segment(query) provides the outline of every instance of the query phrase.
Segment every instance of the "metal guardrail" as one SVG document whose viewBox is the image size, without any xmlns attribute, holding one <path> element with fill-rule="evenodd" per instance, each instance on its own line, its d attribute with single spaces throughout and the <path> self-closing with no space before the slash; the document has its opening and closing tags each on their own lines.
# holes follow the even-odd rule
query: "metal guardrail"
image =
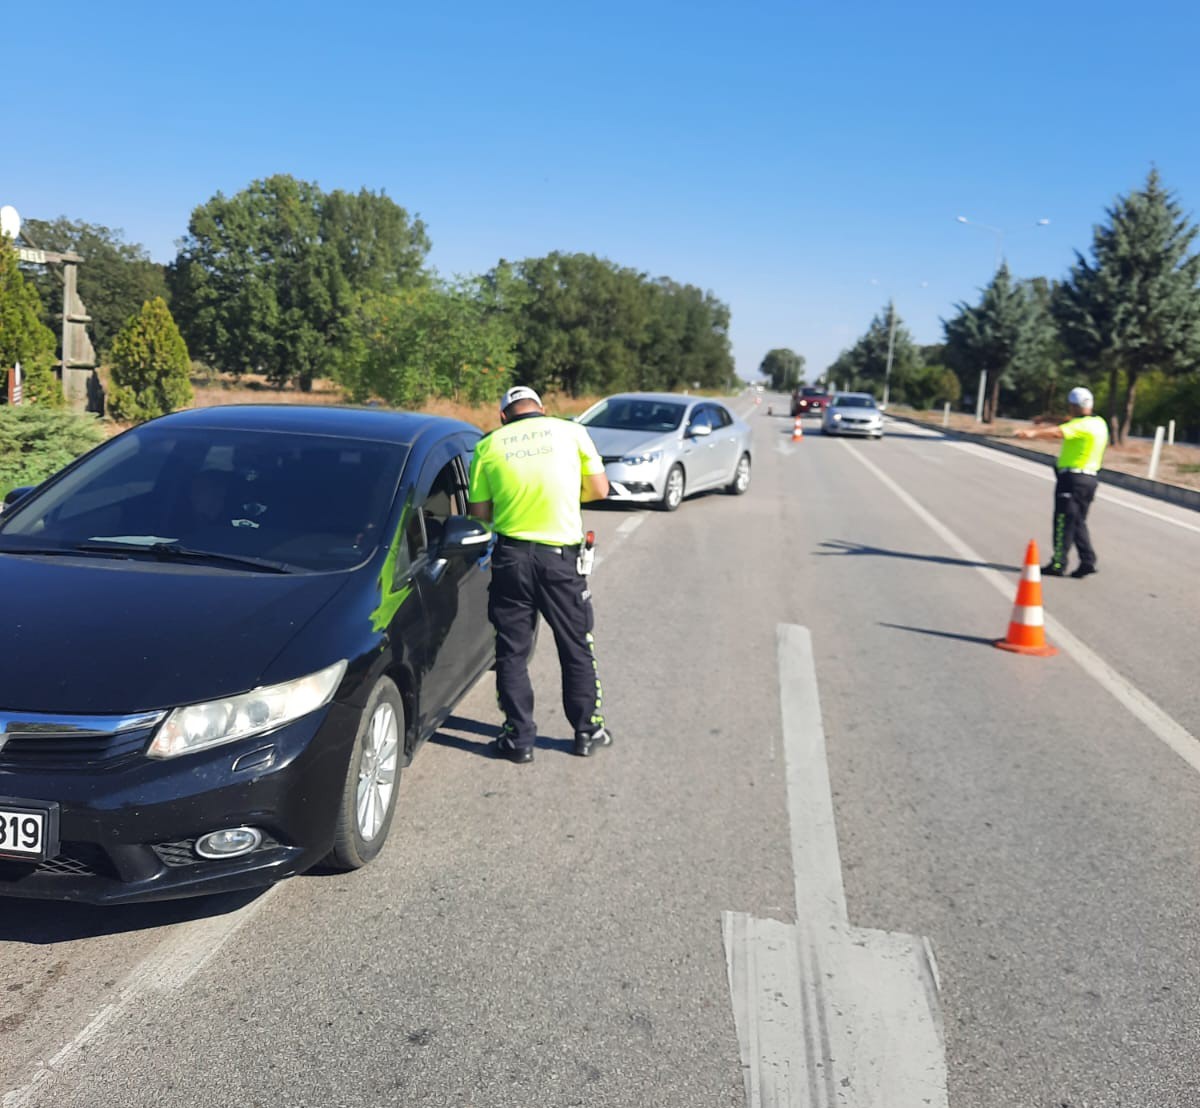
<svg viewBox="0 0 1200 1108">
<path fill-rule="evenodd" d="M 1097 476 L 1100 482 L 1117 486 L 1200 512 L 1200 491 L 1113 470 L 1102 468 Z M 983 446 L 1030 460 L 1054 466 L 1054 455 L 993 438 L 983 434 L 949 428 L 889 412 L 890 419 L 918 426 L 952 438 L 976 443 Z"/>
</svg>

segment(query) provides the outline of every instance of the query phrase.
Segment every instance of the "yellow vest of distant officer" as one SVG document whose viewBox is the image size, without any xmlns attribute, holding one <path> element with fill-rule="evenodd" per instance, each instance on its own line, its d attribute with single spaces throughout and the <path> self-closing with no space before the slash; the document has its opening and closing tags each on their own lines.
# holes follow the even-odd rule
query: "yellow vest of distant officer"
<svg viewBox="0 0 1200 1108">
<path fill-rule="evenodd" d="M 1057 470 L 1078 470 L 1094 475 L 1101 467 L 1108 440 L 1108 428 L 1104 419 L 1095 415 L 1086 415 L 1068 421 L 1059 426 L 1064 440 L 1056 465 Z"/>
<path fill-rule="evenodd" d="M 576 423 L 538 414 L 519 417 L 493 431 L 476 444 L 471 467 L 469 497 L 471 502 L 493 502 L 492 526 L 497 533 L 512 538 L 565 546 L 578 544 L 584 536 L 580 497 L 583 476 L 604 473 L 604 466 L 587 431 Z"/>
</svg>

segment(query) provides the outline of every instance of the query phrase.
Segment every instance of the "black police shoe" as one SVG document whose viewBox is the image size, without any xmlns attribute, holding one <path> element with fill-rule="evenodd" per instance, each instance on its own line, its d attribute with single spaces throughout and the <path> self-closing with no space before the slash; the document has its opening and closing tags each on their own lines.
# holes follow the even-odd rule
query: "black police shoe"
<svg viewBox="0 0 1200 1108">
<path fill-rule="evenodd" d="M 1097 573 L 1098 571 L 1096 565 L 1081 565 L 1071 572 L 1070 577 L 1078 579 Z"/>
<path fill-rule="evenodd" d="M 1052 562 L 1041 568 L 1041 576 L 1058 577 L 1063 577 L 1065 573 L 1064 567 L 1057 565 Z"/>
<path fill-rule="evenodd" d="M 493 749 L 495 756 L 506 759 L 517 764 L 524 764 L 531 763 L 534 759 L 534 747 L 520 747 L 515 745 L 506 733 L 502 733 L 493 743 Z"/>
<path fill-rule="evenodd" d="M 604 725 L 589 733 L 578 733 L 575 738 L 574 745 L 574 752 L 577 756 L 588 757 L 597 749 L 611 746 L 613 742 L 613 737 L 611 733 Z"/>
</svg>

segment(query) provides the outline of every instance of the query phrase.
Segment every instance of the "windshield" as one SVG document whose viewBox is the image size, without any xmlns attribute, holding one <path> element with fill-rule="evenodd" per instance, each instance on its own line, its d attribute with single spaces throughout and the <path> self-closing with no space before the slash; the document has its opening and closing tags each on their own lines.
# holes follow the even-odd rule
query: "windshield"
<svg viewBox="0 0 1200 1108">
<path fill-rule="evenodd" d="M 628 430 L 665 432 L 679 429 L 686 408 L 686 404 L 635 397 L 615 397 L 604 401 L 580 419 L 580 423 L 590 427 Z"/>
<path fill-rule="evenodd" d="M 56 484 L 21 501 L 0 518 L 0 551 L 67 550 L 98 544 L 135 549 L 171 544 L 231 558 L 260 559 L 300 569 L 323 570 L 347 568 L 362 561 L 378 542 L 408 450 L 400 445 L 323 436 L 238 429 L 176 428 L 166 424 L 150 424 L 123 435 L 88 458 Z"/>
<path fill-rule="evenodd" d="M 835 398 L 833 402 L 834 406 L 841 407 L 875 408 L 876 404 L 873 397 L 865 396 L 840 396 Z"/>
</svg>

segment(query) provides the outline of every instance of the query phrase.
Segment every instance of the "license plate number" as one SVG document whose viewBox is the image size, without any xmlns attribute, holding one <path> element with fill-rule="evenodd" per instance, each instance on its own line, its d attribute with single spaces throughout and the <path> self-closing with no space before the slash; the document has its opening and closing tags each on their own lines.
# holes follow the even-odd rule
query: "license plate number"
<svg viewBox="0 0 1200 1108">
<path fill-rule="evenodd" d="M 26 860 L 45 860 L 53 836 L 52 811 L 46 808 L 24 807 L 0 800 L 0 857 L 15 858 Z"/>
</svg>

